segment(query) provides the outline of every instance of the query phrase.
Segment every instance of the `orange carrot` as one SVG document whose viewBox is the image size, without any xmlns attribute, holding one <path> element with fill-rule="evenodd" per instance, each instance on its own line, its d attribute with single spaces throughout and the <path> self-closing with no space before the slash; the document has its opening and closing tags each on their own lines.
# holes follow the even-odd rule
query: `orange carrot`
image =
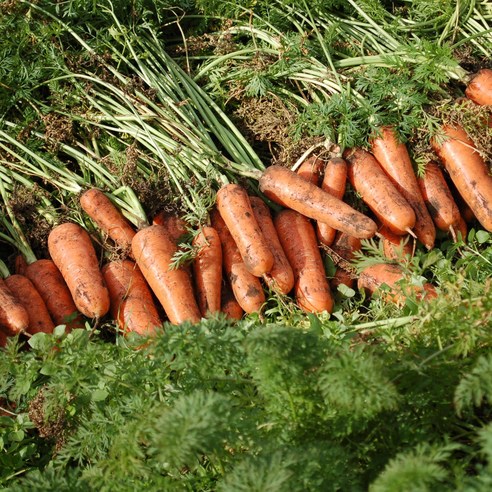
<svg viewBox="0 0 492 492">
<path fill-rule="evenodd" d="M 475 74 L 465 90 L 465 93 L 468 98 L 480 105 L 492 105 L 492 69 L 482 69 Z"/>
<path fill-rule="evenodd" d="M 337 257 L 333 258 L 335 264 L 339 263 L 339 257 L 348 262 L 350 262 L 355 256 L 355 252 L 361 250 L 361 240 L 342 232 L 338 232 L 333 243 L 330 248 L 334 252 Z M 333 277 L 330 281 L 330 285 L 332 289 L 337 289 L 340 284 L 344 284 L 348 287 L 352 288 L 355 282 L 355 276 L 353 272 L 346 269 L 345 265 L 338 265 Z"/>
<path fill-rule="evenodd" d="M 101 318 L 109 311 L 110 303 L 109 294 L 101 272 L 95 250 L 88 233 L 80 226 L 74 223 L 64 223 L 53 228 L 48 237 L 48 249 L 53 261 L 61 273 L 71 293 L 75 304 L 80 312 L 90 318 Z"/>
<path fill-rule="evenodd" d="M 44 301 L 32 282 L 25 276 L 18 274 L 13 274 L 5 279 L 5 283 L 27 312 L 29 317 L 29 324 L 26 331 L 32 335 L 39 332 L 52 333 L 55 326 Z"/>
<path fill-rule="evenodd" d="M 22 255 L 17 255 L 15 259 L 14 266 L 14 270 L 16 274 L 25 275 L 25 272 L 27 268 L 28 264 L 24 256 Z"/>
<path fill-rule="evenodd" d="M 196 302 L 190 277 L 183 268 L 171 269 L 173 257 L 177 250 L 176 244 L 169 238 L 166 228 L 160 225 L 153 225 L 138 231 L 132 242 L 132 250 L 136 261 L 143 275 L 165 311 L 172 324 L 180 324 L 186 321 L 197 322 L 201 319 L 200 311 Z"/>
<path fill-rule="evenodd" d="M 347 174 L 347 164 L 345 160 L 339 157 L 336 157 L 329 160 L 326 167 L 321 187 L 325 191 L 341 200 L 345 194 Z M 334 242 L 337 230 L 325 223 L 317 221 L 317 236 L 319 241 L 324 245 L 329 246 Z"/>
<path fill-rule="evenodd" d="M 43 299 L 52 319 L 56 325 L 66 325 L 68 331 L 77 328 L 83 327 L 83 319 L 79 313 L 64 279 L 53 261 L 46 259 L 40 259 L 28 265 L 26 269 L 25 275 L 33 284 Z"/>
<path fill-rule="evenodd" d="M 294 172 L 284 167 L 275 165 L 269 167 L 264 171 L 259 179 L 259 188 L 267 197 L 276 203 L 292 209 L 309 218 L 326 223 L 336 229 L 360 238 L 369 238 L 373 236 L 377 229 L 375 222 L 368 217 L 352 208 L 347 204 L 326 192 L 314 184 L 304 180 Z"/>
<path fill-rule="evenodd" d="M 404 285 L 404 271 L 400 266 L 395 264 L 380 263 L 364 268 L 360 274 L 358 282 L 358 288 L 363 289 L 371 295 L 379 293 L 384 300 L 398 304 L 404 304 L 405 300 L 410 296 L 415 295 L 418 301 L 424 297 L 429 300 L 437 297 L 437 293 L 433 285 L 427 282 L 422 287 L 415 285 Z M 383 285 L 387 286 L 388 290 L 382 289 Z"/>
<path fill-rule="evenodd" d="M 234 296 L 242 309 L 247 313 L 259 312 L 265 301 L 265 295 L 259 279 L 248 271 L 237 246 L 231 234 L 217 209 L 214 209 L 211 214 L 211 219 L 213 227 L 217 230 L 221 241 L 223 257 L 223 263 L 224 271 L 230 283 Z"/>
<path fill-rule="evenodd" d="M 451 232 L 453 239 L 455 242 L 459 240 L 466 242 L 467 238 L 468 231 L 468 227 L 466 222 L 463 217 L 460 216 L 459 220 L 453 225 L 453 229 Z"/>
<path fill-rule="evenodd" d="M 274 258 L 274 263 L 270 272 L 264 275 L 265 281 L 272 289 L 284 294 L 288 294 L 294 286 L 294 274 L 280 242 L 270 211 L 268 207 L 260 197 L 250 197 L 251 203 L 255 217 L 265 238 L 268 238 L 270 248 Z"/>
<path fill-rule="evenodd" d="M 308 218 L 293 210 L 285 209 L 278 213 L 275 219 L 275 225 L 281 243 L 294 272 L 295 284 L 294 291 L 297 303 L 300 308 L 308 312 L 332 312 L 334 303 L 325 272 L 321 254 L 317 242 L 315 231 Z"/>
<path fill-rule="evenodd" d="M 110 311 L 112 316 L 118 323 L 119 329 L 126 334 L 133 332 L 145 336 L 154 335 L 162 324 L 150 290 L 142 274 L 136 264 L 129 260 L 123 260 L 109 262 L 101 269 L 110 295 Z"/>
<path fill-rule="evenodd" d="M 185 236 L 189 233 L 186 222 L 178 215 L 174 213 L 164 211 L 160 211 L 153 219 L 153 225 L 160 225 L 166 227 L 169 237 L 178 246 L 184 236 Z"/>
<path fill-rule="evenodd" d="M 393 260 L 401 260 L 405 257 L 413 257 L 415 247 L 413 238 L 408 234 L 403 236 L 394 234 L 390 229 L 383 225 L 378 232 L 383 248 L 383 253 L 386 258 Z"/>
<path fill-rule="evenodd" d="M 311 156 L 302 163 L 297 170 L 296 173 L 304 179 L 318 185 L 320 180 L 321 175 L 324 165 L 324 160 L 317 156 Z"/>
<path fill-rule="evenodd" d="M 220 312 L 221 308 L 222 265 L 222 247 L 218 233 L 213 227 L 207 226 L 203 226 L 193 240 L 193 246 L 197 248 L 197 253 L 193 263 L 193 267 L 195 283 L 197 294 L 197 301 L 203 317 L 210 313 Z"/>
<path fill-rule="evenodd" d="M 455 226 L 460 219 L 460 212 L 440 168 L 436 162 L 431 160 L 426 164 L 424 175 L 418 179 L 418 181 L 423 197 L 433 220 L 437 228 L 445 232 L 449 232 L 451 228 Z"/>
<path fill-rule="evenodd" d="M 0 278 L 0 327 L 4 330 L 7 335 L 14 335 L 25 332 L 29 325 L 29 315 L 25 308 L 10 290 L 4 280 Z"/>
<path fill-rule="evenodd" d="M 444 125 L 442 130 L 445 140 L 433 138 L 432 143 L 433 148 L 443 163 L 458 191 L 483 227 L 488 231 L 492 231 L 492 178 L 489 172 L 489 167 L 476 149 L 474 143 L 463 128 L 459 126 Z"/>
<path fill-rule="evenodd" d="M 242 319 L 244 312 L 235 297 L 229 282 L 225 281 L 222 285 L 221 294 L 221 312 L 225 314 L 228 319 L 238 320 Z"/>
<path fill-rule="evenodd" d="M 102 191 L 92 188 L 83 193 L 80 197 L 80 204 L 82 208 L 97 225 L 100 229 L 110 237 L 119 248 L 128 253 L 131 248 L 131 242 L 135 233 L 133 228 L 120 211 Z"/>
<path fill-rule="evenodd" d="M 416 219 L 413 231 L 421 243 L 429 250 L 433 248 L 435 242 L 436 232 L 434 224 L 422 196 L 408 151 L 406 145 L 399 141 L 396 133 L 392 127 L 382 127 L 380 136 L 373 139 L 371 143 L 373 155 L 396 188 L 413 209 Z"/>
<path fill-rule="evenodd" d="M 388 226 L 395 234 L 403 235 L 407 233 L 414 227 L 416 219 L 415 213 L 410 205 L 394 186 L 377 161 L 370 153 L 360 149 L 352 149 L 346 158 L 348 162 L 348 173 L 349 179 L 353 187 L 361 196 L 364 201 L 384 225 Z"/>
<path fill-rule="evenodd" d="M 218 191 L 216 201 L 217 209 L 236 243 L 242 258 L 249 272 L 258 277 L 270 272 L 273 266 L 274 258 L 257 222 L 252 209 L 249 196 L 244 188 L 236 184 L 229 184 L 224 186 Z"/>
</svg>

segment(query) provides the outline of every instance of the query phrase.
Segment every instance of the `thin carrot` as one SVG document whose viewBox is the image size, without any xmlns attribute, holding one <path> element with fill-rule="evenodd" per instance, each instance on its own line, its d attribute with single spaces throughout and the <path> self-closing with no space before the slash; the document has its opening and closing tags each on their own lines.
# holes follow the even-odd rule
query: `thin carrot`
<svg viewBox="0 0 492 492">
<path fill-rule="evenodd" d="M 284 294 L 288 294 L 294 286 L 294 276 L 292 268 L 287 258 L 279 239 L 269 208 L 261 198 L 257 197 L 250 197 L 251 203 L 255 217 L 265 238 L 268 238 L 269 245 L 274 258 L 274 263 L 270 272 L 264 275 L 265 281 L 272 289 Z"/>
<path fill-rule="evenodd" d="M 71 294 L 60 272 L 52 260 L 44 259 L 40 259 L 28 265 L 26 269 L 25 275 L 33 284 L 43 299 L 52 319 L 56 325 L 66 325 L 68 331 L 77 328 L 83 327 L 83 320 L 74 302 Z"/>
<path fill-rule="evenodd" d="M 442 130 L 443 140 L 434 138 L 431 142 L 434 150 L 442 161 L 458 191 L 473 212 L 480 224 L 488 231 L 492 231 L 492 179 L 488 165 L 477 150 L 472 140 L 463 128 L 457 125 L 443 125 Z"/>
<path fill-rule="evenodd" d="M 244 312 L 240 305 L 237 301 L 232 290 L 230 283 L 227 280 L 223 282 L 221 292 L 221 312 L 224 313 L 227 318 L 234 320 L 238 320 L 242 319 Z"/>
<path fill-rule="evenodd" d="M 149 287 L 138 267 L 133 261 L 127 260 L 109 262 L 101 269 L 110 295 L 110 311 L 112 316 L 118 323 L 119 329 L 126 334 L 133 332 L 145 336 L 154 335 L 162 324 Z"/>
<path fill-rule="evenodd" d="M 345 194 L 347 175 L 347 162 L 338 156 L 329 160 L 326 166 L 321 188 L 330 194 L 341 200 Z M 316 226 L 316 230 L 318 239 L 323 245 L 330 246 L 334 241 L 336 236 L 337 230 L 325 223 L 317 221 Z"/>
<path fill-rule="evenodd" d="M 348 177 L 353 187 L 361 196 L 363 200 L 375 214 L 381 222 L 388 226 L 396 234 L 405 235 L 415 226 L 416 217 L 413 209 L 393 184 L 373 155 L 361 149 L 352 149 L 346 157 L 348 164 Z"/>
<path fill-rule="evenodd" d="M 411 160 L 409 153 L 405 144 L 399 141 L 396 133 L 394 129 L 390 127 L 384 127 L 380 129 L 380 135 L 371 141 L 372 153 L 399 192 L 412 207 L 416 217 L 415 224 L 413 230 L 420 242 L 429 250 L 434 247 L 436 232 L 434 224 L 424 201 Z"/>
<path fill-rule="evenodd" d="M 407 257 L 413 257 L 415 248 L 414 238 L 409 235 L 395 235 L 390 229 L 383 225 L 378 232 L 383 249 L 383 253 L 386 258 L 393 260 L 402 260 Z"/>
<path fill-rule="evenodd" d="M 304 180 L 294 172 L 282 166 L 274 165 L 268 167 L 259 178 L 259 188 L 267 197 L 276 203 L 292 209 L 309 218 L 326 223 L 336 229 L 360 238 L 371 238 L 378 228 L 373 220 L 323 190 L 314 184 Z"/>
<path fill-rule="evenodd" d="M 131 246 L 131 242 L 135 234 L 135 230 L 118 209 L 104 193 L 96 188 L 92 188 L 84 192 L 80 197 L 80 204 L 82 208 L 97 225 L 100 229 L 110 237 L 119 248 L 125 252 L 130 252 Z"/>
<path fill-rule="evenodd" d="M 320 178 L 325 164 L 324 160 L 317 156 L 312 156 L 303 161 L 296 171 L 297 174 L 307 181 L 309 181 L 317 185 L 319 185 Z"/>
<path fill-rule="evenodd" d="M 459 220 L 453 225 L 451 231 L 450 230 L 454 242 L 456 242 L 460 240 L 464 242 L 467 240 L 468 228 L 467 224 L 463 217 L 460 216 Z"/>
<path fill-rule="evenodd" d="M 52 333 L 55 326 L 44 301 L 32 282 L 25 276 L 18 274 L 13 274 L 5 279 L 5 283 L 27 312 L 29 319 L 29 324 L 26 330 L 29 334 L 34 334 L 39 332 Z"/>
<path fill-rule="evenodd" d="M 173 257 L 177 250 L 177 246 L 169 237 L 165 226 L 153 225 L 138 231 L 132 242 L 132 250 L 136 261 L 143 275 L 165 311 L 172 324 L 180 324 L 186 321 L 197 322 L 201 319 L 200 311 L 196 302 L 190 277 L 183 268 L 170 269 L 170 266 L 173 262 Z"/>
<path fill-rule="evenodd" d="M 214 209 L 211 214 L 212 225 L 217 231 L 221 241 L 223 257 L 223 265 L 225 274 L 230 283 L 234 296 L 241 307 L 246 313 L 260 312 L 266 298 L 259 278 L 249 272 L 242 258 L 238 248 L 228 228 L 217 209 Z"/>
<path fill-rule="evenodd" d="M 53 261 L 61 273 L 72 295 L 75 304 L 80 312 L 90 318 L 101 318 L 109 311 L 110 303 L 109 294 L 101 272 L 95 250 L 88 233 L 80 225 L 73 223 L 64 223 L 53 228 L 48 237 L 48 249 Z"/>
<path fill-rule="evenodd" d="M 250 199 L 245 189 L 239 185 L 235 184 L 228 184 L 221 187 L 221 189 L 217 192 L 216 205 L 219 212 L 236 243 L 242 258 L 249 272 L 258 277 L 270 272 L 273 266 L 274 259 L 266 240 L 256 220 L 251 206 Z"/>
<path fill-rule="evenodd" d="M 465 89 L 465 96 L 480 105 L 492 105 L 492 69 L 480 69 L 473 77 Z"/>
<path fill-rule="evenodd" d="M 308 312 L 332 312 L 334 303 L 326 275 L 314 228 L 308 218 L 293 210 L 285 209 L 277 214 L 274 221 L 281 243 L 294 272 L 295 284 L 294 291 L 297 303 L 300 308 Z"/>
<path fill-rule="evenodd" d="M 207 226 L 203 226 L 193 240 L 193 246 L 197 249 L 197 253 L 194 259 L 193 264 L 194 277 L 197 295 L 197 301 L 203 317 L 210 313 L 219 312 L 221 308 L 222 268 L 222 247 L 218 233 L 213 227 Z"/>
<path fill-rule="evenodd" d="M 361 250 L 361 240 L 342 232 L 338 232 L 333 243 L 328 251 L 337 267 L 334 275 L 329 282 L 332 289 L 337 289 L 340 284 L 344 284 L 348 287 L 352 288 L 355 282 L 356 277 L 352 270 L 348 270 L 345 266 L 345 262 L 350 262 L 355 256 L 355 252 Z M 340 261 L 340 258 L 344 260 L 344 265 L 339 265 Z"/>
<path fill-rule="evenodd" d="M 0 278 L 0 327 L 4 330 L 7 335 L 15 335 L 27 331 L 29 324 L 29 315 L 25 308 L 11 291 L 4 280 Z"/>
</svg>

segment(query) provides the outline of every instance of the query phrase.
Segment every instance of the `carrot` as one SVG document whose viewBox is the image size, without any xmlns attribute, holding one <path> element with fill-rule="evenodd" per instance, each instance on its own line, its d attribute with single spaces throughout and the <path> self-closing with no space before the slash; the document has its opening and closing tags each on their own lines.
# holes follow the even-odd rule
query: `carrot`
<svg viewBox="0 0 492 492">
<path fill-rule="evenodd" d="M 466 242 L 467 238 L 468 228 L 467 224 L 463 217 L 460 216 L 460 217 L 457 223 L 453 225 L 453 229 L 451 232 L 453 240 L 456 242 L 459 240 Z"/>
<path fill-rule="evenodd" d="M 84 192 L 80 197 L 80 204 L 82 208 L 104 233 L 108 235 L 121 250 L 128 253 L 131 249 L 131 242 L 135 233 L 134 229 L 119 210 L 103 192 L 97 189 L 93 188 Z"/>
<path fill-rule="evenodd" d="M 480 105 L 492 105 L 492 69 L 480 69 L 473 77 L 465 89 L 465 95 L 471 100 Z"/>
<path fill-rule="evenodd" d="M 0 278 L 0 327 L 4 330 L 7 335 L 14 335 L 25 332 L 28 328 L 29 324 L 29 317 L 28 313 L 24 307 L 11 291 L 4 280 Z"/>
<path fill-rule="evenodd" d="M 370 295 L 378 293 L 382 296 L 384 300 L 398 304 L 403 304 L 407 298 L 412 295 L 416 295 L 417 301 L 423 298 L 430 299 L 437 297 L 437 293 L 433 285 L 427 282 L 422 287 L 415 285 L 402 285 L 405 277 L 403 269 L 397 264 L 379 263 L 365 268 L 361 271 L 358 282 L 358 289 L 363 289 Z M 387 290 L 381 287 L 387 285 Z"/>
<path fill-rule="evenodd" d="M 433 248 L 436 236 L 436 232 L 434 224 L 424 201 L 410 157 L 406 145 L 399 141 L 396 133 L 392 127 L 383 127 L 379 136 L 373 139 L 371 143 L 372 153 L 384 171 L 389 177 L 394 186 L 410 205 L 415 213 L 416 219 L 413 231 L 421 243 L 429 250 Z"/>
<path fill-rule="evenodd" d="M 376 159 L 368 152 L 361 149 L 352 149 L 346 158 L 348 163 L 348 177 L 353 187 L 361 196 L 363 200 L 375 214 L 383 224 L 387 226 L 396 234 L 405 235 L 415 226 L 416 218 L 413 209 L 392 183 L 390 179 L 384 172 Z"/>
<path fill-rule="evenodd" d="M 133 332 L 145 336 L 154 335 L 162 324 L 150 290 L 142 274 L 136 264 L 129 260 L 121 260 L 108 263 L 101 269 L 110 295 L 110 311 L 112 316 L 118 323 L 119 329 L 126 334 Z"/>
<path fill-rule="evenodd" d="M 235 297 L 229 282 L 225 281 L 222 285 L 221 294 L 221 312 L 225 314 L 228 319 L 238 320 L 242 319 L 244 312 Z"/>
<path fill-rule="evenodd" d="M 109 294 L 101 272 L 95 250 L 88 233 L 80 226 L 74 223 L 64 223 L 53 228 L 48 237 L 48 249 L 53 261 L 61 273 L 71 293 L 75 304 L 80 312 L 90 318 L 101 318 L 109 311 L 110 303 Z"/>
<path fill-rule="evenodd" d="M 304 180 L 294 172 L 282 166 L 275 165 L 269 167 L 264 171 L 259 179 L 259 188 L 267 197 L 276 203 L 292 209 L 309 218 L 326 223 L 336 229 L 360 238 L 369 238 L 373 236 L 377 229 L 375 222 L 368 217 L 352 208 L 347 204 L 326 192 L 314 184 Z"/>
<path fill-rule="evenodd" d="M 336 157 L 329 160 L 326 167 L 321 187 L 325 191 L 341 200 L 345 194 L 347 174 L 347 164 L 345 160 L 339 157 Z M 318 239 L 323 245 L 330 246 L 334 242 L 337 230 L 325 223 L 317 221 L 316 230 Z"/>
<path fill-rule="evenodd" d="M 177 245 L 180 243 L 184 236 L 188 234 L 188 230 L 186 222 L 177 214 L 164 211 L 160 211 L 153 219 L 153 225 L 160 225 L 166 227 L 169 237 Z"/>
<path fill-rule="evenodd" d="M 221 308 L 222 265 L 222 248 L 218 232 L 212 227 L 208 226 L 204 226 L 195 237 L 193 241 L 193 246 L 197 248 L 197 253 L 193 263 L 194 276 L 197 295 L 197 300 L 202 316 L 206 316 L 207 313 L 219 312 Z"/>
<path fill-rule="evenodd" d="M 280 240 L 294 273 L 295 282 L 294 291 L 297 303 L 300 308 L 308 312 L 332 312 L 334 303 L 325 272 L 321 254 L 318 246 L 314 228 L 308 218 L 293 210 L 285 209 L 278 213 L 274 221 Z"/>
<path fill-rule="evenodd" d="M 441 170 L 436 161 L 430 160 L 425 167 L 425 174 L 417 179 L 425 202 L 433 220 L 437 228 L 445 232 L 449 232 L 457 223 L 461 217 L 458 207 L 447 184 L 446 180 Z"/>
<path fill-rule="evenodd" d="M 489 173 L 489 167 L 476 149 L 474 143 L 463 128 L 459 126 L 443 125 L 442 130 L 445 140 L 441 141 L 435 138 L 431 142 L 434 150 L 442 161 L 458 191 L 473 212 L 480 224 L 488 231 L 492 231 L 492 178 Z"/>
<path fill-rule="evenodd" d="M 173 260 L 173 256 L 177 250 L 176 244 L 169 238 L 166 228 L 160 225 L 151 225 L 137 232 L 132 242 L 132 249 L 136 262 L 149 285 L 164 309 L 171 323 L 176 325 L 186 321 L 197 322 L 202 318 L 194 296 L 193 287 L 190 277 L 183 268 L 170 269 Z"/>
<path fill-rule="evenodd" d="M 228 229 L 237 245 L 242 258 L 249 272 L 258 277 L 270 272 L 273 266 L 274 258 L 257 222 L 252 209 L 249 196 L 244 188 L 236 184 L 228 184 L 223 186 L 217 193 L 216 202 L 217 208 Z"/>
<path fill-rule="evenodd" d="M 25 272 L 26 277 L 31 281 L 41 296 L 55 325 L 66 325 L 68 331 L 77 328 L 83 327 L 83 319 L 78 311 L 71 294 L 60 272 L 52 260 L 44 259 L 40 259 L 28 265 Z"/>
<path fill-rule="evenodd" d="M 14 269 L 15 273 L 22 275 L 25 275 L 25 272 L 27 268 L 28 264 L 24 256 L 22 255 L 17 255 L 15 258 L 14 265 Z"/>
<path fill-rule="evenodd" d="M 211 214 L 211 219 L 213 227 L 217 230 L 221 241 L 223 257 L 223 265 L 225 274 L 230 283 L 234 296 L 242 309 L 247 313 L 259 312 L 265 301 L 265 295 L 259 279 L 248 271 L 237 246 L 228 228 L 217 209 L 214 209 Z"/>
<path fill-rule="evenodd" d="M 1 327 L 0 328 L 0 347 L 2 348 L 6 346 L 8 338 L 8 335 L 3 331 Z M 1 412 L 0 414 L 1 416 Z"/>
<path fill-rule="evenodd" d="M 309 181 L 317 185 L 319 184 L 320 179 L 321 175 L 324 165 L 324 160 L 316 156 L 311 156 L 302 163 L 297 170 L 296 173 L 304 179 L 304 180 Z"/>
<path fill-rule="evenodd" d="M 260 197 L 250 197 L 251 203 L 255 217 L 265 238 L 268 238 L 270 248 L 274 258 L 274 263 L 270 272 L 264 275 L 264 278 L 269 287 L 283 294 L 288 294 L 294 286 L 294 276 L 293 271 L 282 247 L 269 209 Z"/>
<path fill-rule="evenodd" d="M 348 287 L 352 288 L 355 282 L 356 277 L 353 272 L 342 265 L 338 265 L 340 262 L 340 258 L 349 263 L 355 256 L 355 252 L 361 250 L 361 240 L 342 232 L 338 232 L 333 243 L 330 248 L 329 252 L 337 266 L 334 276 L 330 281 L 330 285 L 332 289 L 337 289 L 340 284 L 344 284 Z"/>
<path fill-rule="evenodd" d="M 28 313 L 29 320 L 29 324 L 26 330 L 29 334 L 34 334 L 39 332 L 52 333 L 55 326 L 44 301 L 32 282 L 25 276 L 18 274 L 13 274 L 5 279 L 5 283 L 13 294 Z"/>
<path fill-rule="evenodd" d="M 414 253 L 415 246 L 413 238 L 408 234 L 403 236 L 394 234 L 389 228 L 382 226 L 378 232 L 383 249 L 383 253 L 386 258 L 393 260 L 400 260 L 407 256 L 412 257 Z"/>
</svg>

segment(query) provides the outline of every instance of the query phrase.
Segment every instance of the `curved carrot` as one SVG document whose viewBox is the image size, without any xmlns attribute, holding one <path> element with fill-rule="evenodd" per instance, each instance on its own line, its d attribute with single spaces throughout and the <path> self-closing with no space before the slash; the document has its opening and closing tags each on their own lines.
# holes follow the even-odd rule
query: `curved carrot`
<svg viewBox="0 0 492 492">
<path fill-rule="evenodd" d="M 221 312 L 225 314 L 228 319 L 238 320 L 242 319 L 244 312 L 235 297 L 229 282 L 225 281 L 222 285 L 221 294 Z"/>
<path fill-rule="evenodd" d="M 173 256 L 177 250 L 177 246 L 169 237 L 165 227 L 158 225 L 151 225 L 137 232 L 132 242 L 132 249 L 136 262 L 149 285 L 164 309 L 169 319 L 172 324 L 179 324 L 186 321 L 197 322 L 201 319 L 200 311 L 196 302 L 190 277 L 184 269 L 180 268 L 174 269 L 169 268 L 173 261 Z"/>
<path fill-rule="evenodd" d="M 275 226 L 281 243 L 294 272 L 295 284 L 294 291 L 297 303 L 300 308 L 308 312 L 332 312 L 334 303 L 326 275 L 320 251 L 318 247 L 315 231 L 308 218 L 293 210 L 286 209 L 279 212 L 274 219 Z"/>
<path fill-rule="evenodd" d="M 142 274 L 135 263 L 129 260 L 121 260 L 108 263 L 101 269 L 110 295 L 110 311 L 112 316 L 118 323 L 119 329 L 125 333 L 134 332 L 144 336 L 154 335 L 162 324 L 150 290 Z"/>
<path fill-rule="evenodd" d="M 425 167 L 425 174 L 417 179 L 425 202 L 433 220 L 437 228 L 445 232 L 449 232 L 451 228 L 460 220 L 461 216 L 457 205 L 448 186 L 444 176 L 437 162 L 430 160 Z"/>
<path fill-rule="evenodd" d="M 218 232 L 213 227 L 207 226 L 203 226 L 193 240 L 193 246 L 198 250 L 193 262 L 193 267 L 195 283 L 197 294 L 197 300 L 202 316 L 205 316 L 209 313 L 219 312 L 221 308 L 222 268 L 222 248 Z"/>
<path fill-rule="evenodd" d="M 458 191 L 473 212 L 477 219 L 486 230 L 492 231 L 492 179 L 488 166 L 477 150 L 472 140 L 461 126 L 444 125 L 442 130 L 445 140 L 438 140 L 434 138 L 431 143 L 435 151 L 443 163 Z"/>
<path fill-rule="evenodd" d="M 393 260 L 401 260 L 406 256 L 411 257 L 413 256 L 415 247 L 413 238 L 408 234 L 403 236 L 394 234 L 390 229 L 383 225 L 378 232 L 383 248 L 383 253 L 386 258 Z"/>
<path fill-rule="evenodd" d="M 74 302 L 71 294 L 60 272 L 52 260 L 44 259 L 40 259 L 28 265 L 25 272 L 26 277 L 31 281 L 41 296 L 55 325 L 66 325 L 68 331 L 77 328 L 83 327 L 83 320 Z"/>
<path fill-rule="evenodd" d="M 272 289 L 284 294 L 288 294 L 294 286 L 294 276 L 293 271 L 280 242 L 270 211 L 268 207 L 260 197 L 250 197 L 251 203 L 255 217 L 265 238 L 268 238 L 270 248 L 274 258 L 274 263 L 270 272 L 264 275 L 264 279 Z"/>
<path fill-rule="evenodd" d="M 211 219 L 213 227 L 217 230 L 221 241 L 223 257 L 223 264 L 225 273 L 230 283 L 232 290 L 237 301 L 243 310 L 248 314 L 260 311 L 266 299 L 260 280 L 248 271 L 240 254 L 237 246 L 233 238 L 224 221 L 218 211 L 214 209 L 211 214 Z"/>
<path fill-rule="evenodd" d="M 371 145 L 373 155 L 396 188 L 413 209 L 416 219 L 413 231 L 421 243 L 429 250 L 433 248 L 436 236 L 436 232 L 434 224 L 422 196 L 408 151 L 406 145 L 398 140 L 397 134 L 393 128 L 389 127 L 383 127 L 380 131 L 380 135 L 372 140 Z"/>
<path fill-rule="evenodd" d="M 480 105 L 492 105 L 492 69 L 480 69 L 473 77 L 465 89 L 465 95 L 471 100 Z"/>
<path fill-rule="evenodd" d="M 331 195 L 312 183 L 304 180 L 294 172 L 284 167 L 275 165 L 269 167 L 264 171 L 259 179 L 259 188 L 267 197 L 276 203 L 292 209 L 309 218 L 326 223 L 338 230 L 344 231 L 351 235 L 361 238 L 369 238 L 373 236 L 377 229 L 375 222 L 368 217 L 352 208 L 347 204 Z"/>
<path fill-rule="evenodd" d="M 348 177 L 353 187 L 361 196 L 363 200 L 375 214 L 383 224 L 387 225 L 395 234 L 405 235 L 415 226 L 416 217 L 412 207 L 399 192 L 385 173 L 373 155 L 361 149 L 352 149 L 346 158 L 348 163 Z"/>
<path fill-rule="evenodd" d="M 61 273 L 72 295 L 75 304 L 80 312 L 90 318 L 101 318 L 109 311 L 110 303 L 109 294 L 101 272 L 95 250 L 88 233 L 80 225 L 73 223 L 64 223 L 53 228 L 48 237 L 48 250 L 53 261 Z"/>
<path fill-rule="evenodd" d="M 28 313 L 24 307 L 16 297 L 10 290 L 4 280 L 0 278 L 0 327 L 4 330 L 7 335 L 14 335 L 25 332 L 28 328 L 29 324 L 29 317 Z"/>
<path fill-rule="evenodd" d="M 361 250 L 361 240 L 342 232 L 338 232 L 333 243 L 330 248 L 332 252 L 337 256 L 333 258 L 335 264 L 339 264 L 340 258 L 349 263 L 355 256 L 355 252 Z M 352 288 L 355 282 L 356 277 L 353 272 L 348 270 L 340 264 L 336 269 L 334 276 L 330 281 L 330 285 L 333 289 L 337 289 L 340 284 L 344 284 L 348 287 Z"/>
<path fill-rule="evenodd" d="M 32 335 L 39 332 L 52 333 L 55 326 L 44 301 L 32 282 L 25 276 L 18 274 L 13 274 L 5 279 L 6 284 L 10 290 L 26 310 L 29 318 L 29 324 L 26 331 Z"/>
<path fill-rule="evenodd" d="M 311 156 L 302 163 L 297 170 L 296 173 L 304 179 L 313 183 L 317 185 L 319 184 L 320 179 L 324 165 L 324 160 L 317 156 Z"/>
<path fill-rule="evenodd" d="M 125 252 L 131 251 L 131 242 L 135 234 L 134 229 L 120 211 L 103 192 L 94 188 L 86 191 L 81 195 L 79 200 L 82 208 L 103 232 L 107 234 L 116 245 Z"/>
<path fill-rule="evenodd" d="M 336 157 L 329 160 L 326 166 L 321 188 L 330 194 L 341 200 L 345 194 L 347 174 L 347 164 L 345 160 L 339 157 Z M 316 230 L 318 239 L 323 245 L 330 246 L 334 242 L 337 230 L 325 223 L 317 221 Z"/>
<path fill-rule="evenodd" d="M 257 222 L 254 216 L 249 197 L 245 189 L 239 185 L 235 184 L 229 184 L 222 187 L 217 193 L 216 202 L 217 208 L 227 227 L 237 245 L 242 258 L 249 272 L 258 277 L 270 272 L 273 266 L 274 258 Z"/>
</svg>

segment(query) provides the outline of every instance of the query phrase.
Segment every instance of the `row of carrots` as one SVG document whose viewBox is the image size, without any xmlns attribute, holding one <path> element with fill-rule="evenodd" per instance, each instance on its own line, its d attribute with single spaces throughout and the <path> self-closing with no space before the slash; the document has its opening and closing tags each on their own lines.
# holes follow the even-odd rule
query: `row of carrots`
<svg viewBox="0 0 492 492">
<path fill-rule="evenodd" d="M 406 146 L 398 140 L 393 128 L 386 127 L 371 141 L 371 150 L 351 149 L 327 162 L 315 157 L 306 160 L 297 172 L 278 166 L 271 166 L 258 175 L 259 189 L 266 200 L 251 195 L 239 184 L 226 184 L 217 192 L 216 205 L 210 214 L 210 222 L 194 232 L 193 244 L 196 255 L 190 267 L 170 268 L 179 247 L 179 237 L 188 229 L 179 217 L 161 214 L 153 219 L 153 224 L 137 232 L 103 192 L 96 189 L 87 190 L 80 198 L 81 206 L 101 230 L 123 251 L 128 253 L 128 259 L 108 262 L 101 268 L 89 234 L 77 223 L 65 223 L 53 228 L 48 239 L 49 259 L 42 259 L 28 265 L 19 262 L 16 273 L 0 281 L 0 343 L 4 343 L 7 336 L 23 333 L 50 332 L 56 325 L 66 324 L 68 329 L 83 325 L 84 317 L 99 320 L 110 314 L 123 331 L 150 335 L 162 325 L 162 311 L 171 323 L 196 322 L 210 313 L 221 311 L 234 318 L 261 310 L 266 300 L 264 284 L 279 294 L 294 295 L 298 307 L 309 312 L 331 312 L 334 304 L 332 290 L 341 283 L 352 286 L 355 280 L 349 262 L 361 245 L 361 240 L 379 235 L 390 259 L 396 258 L 395 248 L 406 248 L 410 255 L 417 239 L 427 249 L 434 248 L 436 229 L 466 237 L 466 220 L 477 220 L 487 231 L 492 231 L 492 180 L 488 166 L 463 128 L 457 125 L 444 125 L 442 131 L 444 138 L 431 142 L 440 162 L 428 162 L 424 177 L 416 177 Z M 402 267 L 392 262 L 373 265 L 358 273 L 358 287 L 372 293 L 385 283 L 391 289 L 384 294 L 390 301 L 401 302 L 410 293 L 429 298 L 438 295 L 431 284 L 401 288 L 400 281 L 405 276 Z M 372 218 L 358 211 L 343 201 L 347 180 L 372 212 Z M 492 71 L 481 71 L 472 83 L 480 85 L 481 103 L 492 104 Z M 328 250 L 340 267 L 331 281 L 326 277 L 320 246 Z M 266 203 L 267 199 L 283 207 L 274 215 Z M 463 201 L 458 207 L 455 197 Z"/>
</svg>

